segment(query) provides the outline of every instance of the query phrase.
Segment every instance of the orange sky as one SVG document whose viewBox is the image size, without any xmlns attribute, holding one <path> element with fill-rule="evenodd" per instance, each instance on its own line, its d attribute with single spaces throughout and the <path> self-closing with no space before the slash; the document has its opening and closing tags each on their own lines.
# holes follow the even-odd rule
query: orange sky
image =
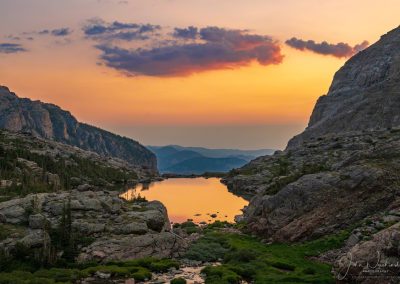
<svg viewBox="0 0 400 284">
<path fill-rule="evenodd" d="M 400 2 L 392 0 L 381 2 L 368 0 L 364 1 L 319 1 L 315 0 L 291 1 L 185 1 L 171 0 L 131 1 L 127 4 L 121 4 L 117 1 L 66 1 L 34 0 L 2 0 L 0 4 L 0 42 L 7 42 L 7 34 L 20 34 L 34 30 L 70 27 L 74 32 L 67 42 L 47 37 L 24 43 L 30 51 L 16 54 L 0 54 L 0 84 L 7 85 L 20 96 L 54 103 L 70 111 L 80 120 L 130 136 L 146 144 L 162 145 L 171 143 L 215 147 L 264 148 L 282 148 L 288 139 L 306 125 L 316 99 L 327 91 L 334 73 L 346 60 L 333 57 L 299 51 L 285 45 L 284 41 L 294 36 L 319 42 L 325 40 L 332 43 L 345 42 L 353 46 L 365 40 L 373 42 L 382 34 L 399 25 Z M 217 26 L 232 29 L 250 29 L 254 34 L 269 35 L 280 42 L 284 58 L 282 64 L 263 66 L 255 62 L 248 66 L 226 70 L 210 70 L 189 76 L 164 77 L 144 76 L 128 77 L 113 69 L 97 65 L 99 51 L 93 48 L 93 42 L 84 39 L 79 31 L 85 21 L 94 17 L 109 21 L 120 21 L 157 24 L 168 27 L 184 27 L 191 25 L 200 27 Z M 264 126 L 269 127 L 280 126 L 289 130 L 274 137 L 274 133 L 262 133 L 253 136 L 257 142 L 241 140 L 236 142 L 230 139 L 192 136 L 193 140 L 153 135 L 154 127 L 195 129 L 207 127 L 223 127 Z M 142 129 L 150 125 L 148 133 Z M 193 135 L 189 130 L 186 136 Z"/>
</svg>

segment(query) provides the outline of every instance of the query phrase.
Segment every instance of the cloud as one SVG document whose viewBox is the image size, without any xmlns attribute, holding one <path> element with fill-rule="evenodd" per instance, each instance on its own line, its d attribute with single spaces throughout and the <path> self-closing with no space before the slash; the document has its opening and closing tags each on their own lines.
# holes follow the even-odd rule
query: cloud
<svg viewBox="0 0 400 284">
<path fill-rule="evenodd" d="M 0 43 L 0 53 L 4 53 L 7 54 L 23 52 L 27 51 L 22 45 L 13 43 Z"/>
<path fill-rule="evenodd" d="M 33 32 L 33 34 L 44 35 L 49 35 L 57 37 L 64 37 L 70 35 L 72 32 L 73 31 L 69 28 L 57 28 L 59 29 L 55 29 L 49 30 L 51 29 L 46 29 L 35 32 Z M 30 33 L 25 33 L 28 34 L 32 34 Z"/>
<path fill-rule="evenodd" d="M 61 28 L 59 29 L 55 29 L 51 31 L 51 35 L 59 37 L 67 36 L 71 34 L 73 32 L 68 28 Z"/>
<path fill-rule="evenodd" d="M 157 25 L 146 24 L 128 23 L 124 23 L 116 21 L 111 23 L 107 23 L 101 20 L 95 19 L 90 21 L 83 27 L 83 31 L 86 37 L 101 41 L 108 41 L 121 40 L 125 41 L 140 40 L 145 40 L 149 38 L 147 34 L 155 31 L 161 29 L 161 27 Z"/>
<path fill-rule="evenodd" d="M 191 26 L 187 27 L 189 28 L 175 28 L 174 31 L 173 36 L 177 38 L 188 39 L 196 39 L 198 35 L 198 28 Z"/>
<path fill-rule="evenodd" d="M 365 41 L 360 44 L 358 44 L 353 47 L 348 44 L 343 42 L 335 44 L 331 44 L 325 41 L 318 43 L 312 40 L 305 41 L 294 37 L 286 41 L 286 44 L 296 49 L 304 51 L 307 50 L 320 54 L 327 55 L 331 55 L 340 58 L 349 57 L 355 54 L 369 46 L 369 42 Z"/>
<path fill-rule="evenodd" d="M 144 48 L 129 49 L 113 45 L 106 43 L 97 45 L 96 48 L 102 51 L 100 58 L 105 65 L 120 71 L 128 75 L 169 76 L 183 76 L 207 70 L 230 69 L 247 65 L 254 61 L 262 65 L 279 64 L 283 58 L 281 54 L 280 45 L 269 37 L 260 35 L 253 35 L 241 30 L 232 30 L 215 27 L 202 28 L 198 33 L 200 38 L 189 43 L 185 41 L 182 42 L 174 41 L 169 45 Z M 195 33 L 193 28 L 175 30 L 173 37 L 194 38 Z"/>
</svg>

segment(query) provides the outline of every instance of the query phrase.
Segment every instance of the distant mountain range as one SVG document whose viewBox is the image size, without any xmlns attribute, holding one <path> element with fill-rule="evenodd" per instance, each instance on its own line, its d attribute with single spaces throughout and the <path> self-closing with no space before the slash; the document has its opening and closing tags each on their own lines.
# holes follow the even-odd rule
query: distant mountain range
<svg viewBox="0 0 400 284">
<path fill-rule="evenodd" d="M 227 172 L 234 168 L 240 167 L 252 160 L 260 156 L 271 155 L 275 150 L 270 149 L 254 150 L 221 149 L 211 149 L 199 147 L 185 147 L 177 145 L 169 145 L 167 146 L 148 146 L 149 149 L 154 152 L 157 157 L 158 163 L 158 168 L 161 173 L 184 174 L 202 174 L 206 172 Z"/>
</svg>

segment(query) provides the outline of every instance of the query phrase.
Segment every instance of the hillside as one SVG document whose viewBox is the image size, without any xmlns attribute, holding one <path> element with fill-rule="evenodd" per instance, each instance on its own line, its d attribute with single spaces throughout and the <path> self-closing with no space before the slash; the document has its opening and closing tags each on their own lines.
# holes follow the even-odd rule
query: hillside
<svg viewBox="0 0 400 284">
<path fill-rule="evenodd" d="M 153 175 L 151 171 L 145 171 L 140 167 L 135 167 L 123 160 L 115 158 L 105 158 L 93 152 L 87 151 L 61 143 L 40 138 L 27 134 L 16 133 L 5 130 L 0 130 L 0 180 L 1 198 L 2 200 L 37 192 L 53 192 L 63 190 L 69 190 L 80 186 L 93 189 L 97 187 L 112 189 L 121 189 L 128 184 L 136 183 L 142 179 L 147 179 Z"/>
<path fill-rule="evenodd" d="M 20 132 L 31 133 L 32 135 L 78 147 L 82 149 L 95 152 L 106 157 L 113 157 L 123 159 L 135 166 L 140 166 L 151 170 L 156 171 L 157 163 L 156 158 L 153 153 L 137 142 L 131 139 L 117 135 L 90 125 L 78 122 L 68 111 L 63 110 L 55 105 L 18 97 L 6 87 L 0 85 L 0 128 L 16 132 Z"/>
</svg>

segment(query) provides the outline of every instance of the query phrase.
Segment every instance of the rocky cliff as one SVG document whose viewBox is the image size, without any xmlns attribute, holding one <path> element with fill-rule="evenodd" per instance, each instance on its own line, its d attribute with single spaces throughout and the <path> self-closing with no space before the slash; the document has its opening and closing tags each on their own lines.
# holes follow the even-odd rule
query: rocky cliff
<svg viewBox="0 0 400 284">
<path fill-rule="evenodd" d="M 135 166 L 141 166 L 157 172 L 157 164 L 155 155 L 137 142 L 131 139 L 119 136 L 101 129 L 79 122 L 68 112 L 63 110 L 55 105 L 18 97 L 6 87 L 0 85 L 0 128 L 21 132 L 27 132 L 39 137 L 53 140 L 78 147 L 87 150 L 95 152 L 101 155 L 123 159 Z"/>
<path fill-rule="evenodd" d="M 365 130 L 383 129 L 400 126 L 400 53 L 399 49 L 400 43 L 400 27 L 382 36 L 378 42 L 351 58 L 335 75 L 327 95 L 321 96 L 318 100 L 312 113 L 307 129 L 302 133 L 289 141 L 288 148 L 293 148 L 300 145 L 304 141 L 324 135 Z"/>
<path fill-rule="evenodd" d="M 348 281 L 371 283 L 369 276 L 376 272 L 380 276 L 389 276 L 382 283 L 389 283 L 399 269 L 389 269 L 387 273 L 366 271 L 368 264 L 384 262 L 391 267 L 400 261 L 399 233 L 400 208 L 400 27 L 385 35 L 375 44 L 351 58 L 336 74 L 327 95 L 321 97 L 316 104 L 307 129 L 290 141 L 286 150 L 276 152 L 272 157 L 260 157 L 240 169 L 232 171 L 224 181 L 231 191 L 251 198 L 249 206 L 244 209 L 244 214 L 240 219 L 244 221 L 248 229 L 269 241 L 290 242 L 309 240 L 329 234 L 335 234 L 342 230 L 349 230 L 351 235 L 344 249 L 332 253 L 329 262 L 334 263 L 338 278 Z M 346 275 L 340 274 L 353 264 L 350 260 L 363 264 L 352 268 Z"/>
</svg>

